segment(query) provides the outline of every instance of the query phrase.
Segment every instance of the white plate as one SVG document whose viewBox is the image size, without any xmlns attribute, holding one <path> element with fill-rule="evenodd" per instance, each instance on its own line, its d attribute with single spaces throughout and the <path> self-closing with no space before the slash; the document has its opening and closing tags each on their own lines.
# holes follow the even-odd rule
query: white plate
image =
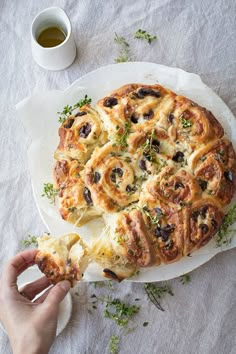
<svg viewBox="0 0 236 354">
<path fill-rule="evenodd" d="M 58 144 L 58 129 L 59 125 L 57 112 L 62 110 L 64 106 L 68 104 L 72 105 L 86 94 L 91 97 L 93 104 L 112 90 L 128 83 L 136 82 L 147 84 L 159 83 L 171 89 L 177 93 L 186 96 L 212 111 L 215 116 L 223 124 L 227 136 L 235 145 L 236 139 L 235 118 L 223 101 L 208 87 L 203 83 L 198 75 L 189 73 L 179 69 L 151 63 L 138 62 L 109 65 L 94 71 L 80 78 L 64 91 L 52 91 L 41 93 L 26 99 L 17 105 L 17 111 L 32 138 L 32 143 L 29 150 L 28 155 L 34 195 L 42 218 L 52 235 L 60 235 L 68 232 L 77 231 L 87 242 L 92 236 L 100 234 L 104 223 L 98 219 L 94 220 L 86 225 L 78 228 L 62 220 L 55 205 L 49 204 L 48 200 L 42 197 L 43 183 L 52 181 L 53 154 Z M 129 281 L 160 281 L 177 277 L 198 267 L 211 259 L 216 253 L 236 246 L 236 238 L 234 238 L 230 245 L 216 249 L 214 240 L 190 257 L 186 257 L 175 263 L 152 268 L 142 269 L 139 275 Z M 84 280 L 93 281 L 102 279 L 99 266 L 91 265 L 85 273 Z"/>
<path fill-rule="evenodd" d="M 68 293 L 59 306 L 59 311 L 57 325 L 56 336 L 58 336 L 66 326 L 71 316 L 72 306 L 72 300 L 70 292 L 68 292 Z M 32 266 L 34 267 L 30 267 L 20 275 L 17 281 L 18 289 L 22 289 L 25 285 L 34 281 L 42 277 L 42 274 L 36 266 Z M 5 329 L 0 321 L 0 326 L 5 332 Z M 37 297 L 43 294 L 43 290 Z"/>
</svg>

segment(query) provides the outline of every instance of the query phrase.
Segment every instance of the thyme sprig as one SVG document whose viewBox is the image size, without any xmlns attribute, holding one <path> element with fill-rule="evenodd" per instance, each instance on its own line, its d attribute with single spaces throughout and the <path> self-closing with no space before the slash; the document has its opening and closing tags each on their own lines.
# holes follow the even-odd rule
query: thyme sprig
<svg viewBox="0 0 236 354">
<path fill-rule="evenodd" d="M 154 34 L 154 36 L 150 34 L 146 31 L 141 29 L 139 29 L 135 32 L 134 37 L 135 38 L 140 39 L 142 40 L 146 40 L 149 44 L 153 43 L 151 42 L 157 39 L 157 38 Z"/>
<path fill-rule="evenodd" d="M 180 279 L 180 282 L 184 285 L 190 282 L 191 282 L 191 278 L 190 274 L 182 274 L 184 275 L 180 276 L 179 281 Z"/>
<path fill-rule="evenodd" d="M 227 245 L 231 242 L 232 234 L 236 230 L 230 229 L 230 226 L 234 224 L 236 221 L 236 204 L 234 204 L 228 211 L 226 215 L 225 215 L 221 226 L 218 232 L 215 237 L 216 245 L 218 247 L 222 246 L 223 245 Z"/>
<path fill-rule="evenodd" d="M 63 108 L 62 112 L 56 112 L 60 115 L 58 119 L 58 120 L 60 123 L 64 123 L 69 116 L 72 115 L 73 111 L 78 108 L 80 108 L 86 105 L 91 103 L 92 101 L 92 99 L 88 97 L 87 93 L 85 96 L 72 106 L 71 105 L 67 105 Z"/>
<path fill-rule="evenodd" d="M 133 317 L 135 314 L 139 312 L 140 307 L 138 306 L 121 302 L 121 300 L 117 298 L 112 299 L 111 297 L 103 298 L 97 297 L 94 293 L 91 297 L 96 298 L 97 301 L 102 301 L 100 302 L 105 303 L 104 316 L 106 318 L 108 318 L 114 321 L 118 326 L 127 328 L 129 322 Z"/>
<path fill-rule="evenodd" d="M 150 220 L 153 225 L 154 223 L 154 225 L 159 223 L 159 220 L 161 215 L 155 215 L 153 216 L 150 212 L 147 206 L 148 205 L 144 205 L 141 207 L 137 206 L 137 208 L 143 212 Z"/>
<path fill-rule="evenodd" d="M 155 130 L 153 129 L 150 135 L 149 135 L 144 143 L 141 147 L 143 151 L 144 154 L 146 154 L 150 160 L 150 161 L 155 162 L 156 160 L 156 153 L 155 149 L 152 144 L 153 142 L 154 137 L 155 133 Z"/>
<path fill-rule="evenodd" d="M 55 205 L 55 199 L 58 193 L 58 189 L 54 189 L 53 184 L 51 183 L 44 183 L 43 192 L 42 197 L 46 197 L 50 200 L 52 201 L 49 203 L 53 204 L 54 203 Z"/>
<path fill-rule="evenodd" d="M 117 354 L 119 350 L 120 338 L 118 336 L 112 335 L 110 338 L 109 344 L 109 348 L 110 354 Z"/>
<path fill-rule="evenodd" d="M 182 126 L 184 129 L 187 128 L 191 127 L 192 126 L 192 122 L 190 120 L 183 117 L 180 118 L 180 119 Z"/>
<path fill-rule="evenodd" d="M 128 146 L 127 139 L 130 133 L 131 122 L 130 124 L 130 122 L 126 122 L 125 125 L 124 129 L 124 133 L 122 134 L 118 134 L 118 138 L 116 142 L 116 144 L 122 147 L 126 147 Z"/>
<path fill-rule="evenodd" d="M 159 301 L 163 299 L 165 295 L 170 294 L 168 295 L 174 296 L 174 294 L 170 286 L 168 285 L 159 286 L 154 283 L 145 283 L 144 285 L 144 289 L 149 300 L 155 305 L 157 309 L 164 312 L 164 309 Z"/>
<path fill-rule="evenodd" d="M 115 34 L 115 38 L 114 39 L 115 43 L 119 46 L 119 55 L 115 60 L 116 63 L 127 62 L 131 60 L 130 53 L 130 48 L 129 44 L 123 36 L 119 36 L 116 32 Z"/>
<path fill-rule="evenodd" d="M 38 245 L 37 238 L 36 236 L 28 234 L 26 238 L 21 241 L 21 245 L 24 247 L 27 247 L 32 246 L 30 245 L 37 246 Z"/>
</svg>

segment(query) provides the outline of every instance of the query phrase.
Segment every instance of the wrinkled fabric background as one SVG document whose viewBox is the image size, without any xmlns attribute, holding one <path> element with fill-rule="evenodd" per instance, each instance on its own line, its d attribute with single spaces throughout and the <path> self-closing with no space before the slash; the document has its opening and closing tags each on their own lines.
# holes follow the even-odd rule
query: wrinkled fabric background
<svg viewBox="0 0 236 354">
<path fill-rule="evenodd" d="M 20 241 L 29 233 L 40 235 L 45 229 L 34 202 L 27 163 L 27 152 L 30 142 L 30 138 L 16 115 L 14 105 L 25 97 L 44 90 L 57 89 L 63 90 L 75 80 L 90 71 L 113 62 L 119 53 L 113 40 L 115 32 L 126 37 L 129 42 L 133 61 L 149 61 L 180 68 L 200 75 L 205 83 L 214 89 L 236 116 L 236 2 L 232 0 L 225 1 L 217 0 L 164 0 L 160 1 L 128 0 L 103 0 L 58 1 L 0 0 L 0 110 L 1 114 L 0 129 L 1 162 L 0 177 L 1 213 L 0 266 L 20 250 Z M 55 354 L 101 354 L 109 353 L 108 344 L 111 334 L 122 335 L 120 353 L 165 354 L 232 354 L 236 352 L 236 338 L 235 334 L 236 322 L 236 264 L 235 260 L 236 250 L 231 250 L 216 256 L 208 263 L 191 273 L 191 284 L 182 285 L 178 278 L 169 282 L 174 292 L 174 297 L 167 295 L 162 303 L 166 312 L 160 312 L 146 299 L 142 284 L 116 284 L 113 291 L 107 288 L 95 289 L 93 285 L 79 284 L 79 296 L 73 295 L 73 313 L 69 325 L 55 341 L 50 353 Z M 77 59 L 70 68 L 60 72 L 51 72 L 41 69 L 32 59 L 30 47 L 30 25 L 35 15 L 43 9 L 52 5 L 64 8 L 71 20 L 78 51 Z M 117 297 L 131 303 L 136 298 L 141 298 L 135 303 L 141 306 L 140 312 L 134 319 L 135 331 L 126 336 L 112 321 L 103 317 L 103 304 L 89 312 L 92 293 Z M 133 40 L 133 34 L 139 27 L 157 35 L 158 40 L 150 46 L 145 42 Z M 7 336 L 0 329 L 0 354 L 12 353 Z M 145 321 L 149 322 L 148 327 L 142 327 Z"/>
</svg>

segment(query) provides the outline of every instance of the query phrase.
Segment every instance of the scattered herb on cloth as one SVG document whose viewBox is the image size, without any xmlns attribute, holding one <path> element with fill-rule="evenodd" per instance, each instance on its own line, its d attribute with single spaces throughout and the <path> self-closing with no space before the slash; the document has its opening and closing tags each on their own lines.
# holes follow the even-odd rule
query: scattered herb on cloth
<svg viewBox="0 0 236 354">
<path fill-rule="evenodd" d="M 147 32 L 147 31 L 140 29 L 139 29 L 135 32 L 134 37 L 134 38 L 138 39 L 145 40 L 150 44 L 153 43 L 151 42 L 155 40 L 158 38 L 154 35 L 152 35 Z"/>
<path fill-rule="evenodd" d="M 24 247 L 28 247 L 32 245 L 36 246 L 38 245 L 37 238 L 38 237 L 28 234 L 28 236 L 24 239 L 21 241 L 21 245 Z"/>
<path fill-rule="evenodd" d="M 168 285 L 159 286 L 154 283 L 145 283 L 144 285 L 144 289 L 149 300 L 155 305 L 158 310 L 164 311 L 164 309 L 161 304 L 160 302 L 164 297 L 164 296 L 168 294 L 172 296 L 174 295 L 174 294 L 170 286 Z"/>
<path fill-rule="evenodd" d="M 130 48 L 129 44 L 123 36 L 120 36 L 115 33 L 115 37 L 114 39 L 115 43 L 119 46 L 119 55 L 115 60 L 116 63 L 126 62 L 131 61 L 130 52 Z"/>
<path fill-rule="evenodd" d="M 190 274 L 185 274 L 181 276 L 180 275 L 180 279 L 179 277 L 181 283 L 184 285 L 190 282 L 191 282 L 191 278 Z"/>
<path fill-rule="evenodd" d="M 109 350 L 111 354 L 117 354 L 119 349 L 120 339 L 118 336 L 113 335 L 110 337 L 109 346 Z"/>
</svg>

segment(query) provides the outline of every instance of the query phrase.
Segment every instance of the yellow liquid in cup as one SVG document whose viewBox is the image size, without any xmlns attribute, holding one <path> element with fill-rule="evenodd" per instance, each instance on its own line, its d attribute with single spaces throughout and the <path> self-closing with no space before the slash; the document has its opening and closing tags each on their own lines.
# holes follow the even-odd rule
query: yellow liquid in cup
<svg viewBox="0 0 236 354">
<path fill-rule="evenodd" d="M 38 35 L 37 42 L 43 47 L 48 47 L 46 48 L 58 46 L 65 41 L 66 36 L 62 29 L 61 29 L 57 27 L 51 27 L 42 31 L 39 36 Z"/>
</svg>

